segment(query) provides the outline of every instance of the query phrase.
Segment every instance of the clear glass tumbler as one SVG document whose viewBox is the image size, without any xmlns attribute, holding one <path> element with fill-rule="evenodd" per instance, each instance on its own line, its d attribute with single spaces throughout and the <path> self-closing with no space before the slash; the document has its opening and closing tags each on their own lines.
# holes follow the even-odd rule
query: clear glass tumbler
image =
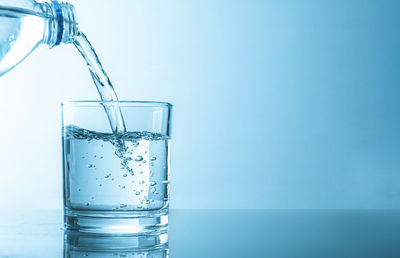
<svg viewBox="0 0 400 258">
<path fill-rule="evenodd" d="M 91 101 L 77 101 L 62 103 L 63 168 L 64 190 L 64 221 L 66 230 L 84 233 L 106 235 L 145 235 L 148 243 L 148 235 L 166 233 L 168 221 L 169 175 L 171 114 L 172 104 L 160 102 L 137 102 L 129 101 L 113 102 Z M 105 110 L 110 106 L 120 108 L 124 118 L 126 128 L 126 132 L 112 132 Z M 155 241 L 167 242 L 167 234 Z"/>
</svg>

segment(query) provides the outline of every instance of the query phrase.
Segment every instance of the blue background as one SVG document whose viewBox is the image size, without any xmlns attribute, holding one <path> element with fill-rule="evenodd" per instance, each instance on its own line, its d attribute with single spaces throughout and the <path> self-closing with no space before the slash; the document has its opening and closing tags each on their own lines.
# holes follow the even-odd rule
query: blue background
<svg viewBox="0 0 400 258">
<path fill-rule="evenodd" d="M 400 1 L 229 1 L 221 0 L 183 1 L 75 0 L 81 30 L 85 32 L 94 45 L 122 100 L 159 100 L 174 103 L 172 166 L 172 208 L 382 208 L 387 209 L 400 208 L 400 117 L 400 72 Z M 6 207 L 62 207 L 60 103 L 64 100 L 98 99 L 97 93 L 83 61 L 73 46 L 62 46 L 50 50 L 42 47 L 16 68 L 0 79 L 1 95 L 0 108 L 2 123 L 0 131 L 0 204 Z"/>
</svg>

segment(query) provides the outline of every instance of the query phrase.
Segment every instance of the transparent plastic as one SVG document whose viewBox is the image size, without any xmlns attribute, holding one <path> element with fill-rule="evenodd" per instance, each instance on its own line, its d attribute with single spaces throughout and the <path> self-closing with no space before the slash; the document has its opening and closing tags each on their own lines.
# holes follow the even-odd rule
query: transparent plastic
<svg viewBox="0 0 400 258">
<path fill-rule="evenodd" d="M 67 3 L 59 3 L 55 1 L 40 3 L 30 0 L 0 0 L 0 76 L 9 71 L 23 60 L 39 45 L 44 44 L 53 47 L 61 43 L 70 43 L 74 41 L 74 37 L 77 36 L 78 32 L 76 17 L 74 7 Z"/>
</svg>

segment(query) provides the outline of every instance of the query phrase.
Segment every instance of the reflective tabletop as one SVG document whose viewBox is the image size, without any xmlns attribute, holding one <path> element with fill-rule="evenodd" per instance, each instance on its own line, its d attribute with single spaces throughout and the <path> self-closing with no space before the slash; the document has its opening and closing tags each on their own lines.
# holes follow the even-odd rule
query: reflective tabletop
<svg viewBox="0 0 400 258">
<path fill-rule="evenodd" d="M 400 211 L 370 210 L 170 210 L 169 244 L 152 248 L 130 249 L 133 239 L 122 237 L 90 237 L 73 234 L 66 234 L 62 229 L 62 211 L 56 210 L 39 210 L 37 211 L 10 211 L 1 214 L 0 229 L 0 257 L 189 257 L 376 257 L 400 257 Z"/>
</svg>

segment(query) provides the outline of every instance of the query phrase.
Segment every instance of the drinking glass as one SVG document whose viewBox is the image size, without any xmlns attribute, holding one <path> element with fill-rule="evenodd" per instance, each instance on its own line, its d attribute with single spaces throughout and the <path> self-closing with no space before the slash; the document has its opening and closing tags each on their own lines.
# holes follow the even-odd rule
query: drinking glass
<svg viewBox="0 0 400 258">
<path fill-rule="evenodd" d="M 123 101 L 116 102 L 102 101 L 73 101 L 62 103 L 63 182 L 64 198 L 64 222 L 66 230 L 90 234 L 117 235 L 146 235 L 147 243 L 148 235 L 159 235 L 166 232 L 168 224 L 168 214 L 170 158 L 171 116 L 172 104 L 160 102 L 145 102 Z M 105 110 L 113 110 L 120 109 L 125 123 L 125 131 L 112 132 L 109 118 Z M 165 237 L 158 237 L 159 241 L 167 241 Z"/>
</svg>

